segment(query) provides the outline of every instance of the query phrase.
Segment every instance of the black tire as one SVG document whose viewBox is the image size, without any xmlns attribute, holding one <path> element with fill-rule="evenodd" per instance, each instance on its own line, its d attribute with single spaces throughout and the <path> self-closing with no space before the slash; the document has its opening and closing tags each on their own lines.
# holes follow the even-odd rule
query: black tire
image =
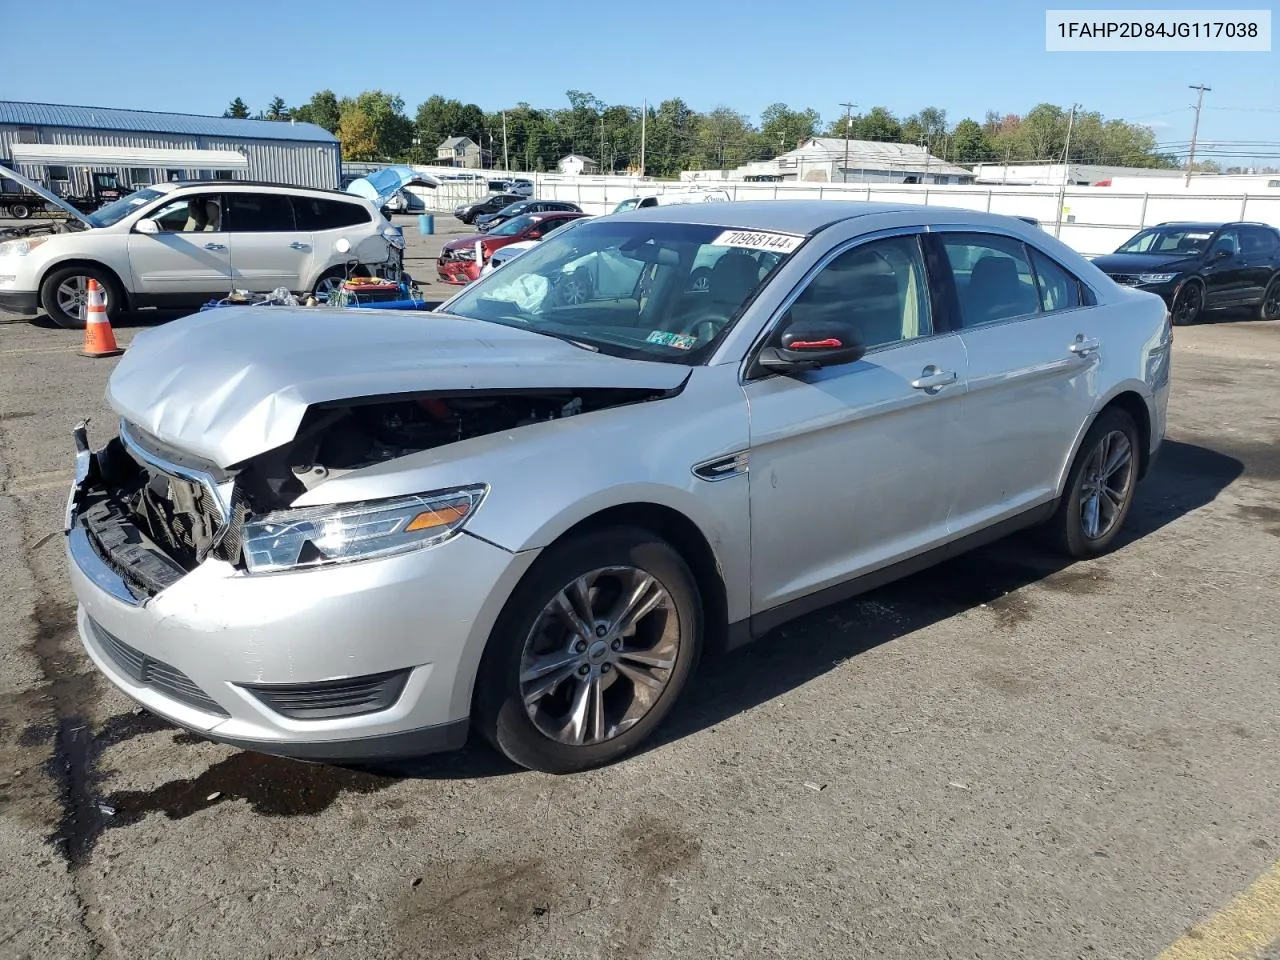
<svg viewBox="0 0 1280 960">
<path fill-rule="evenodd" d="M 710 268 L 701 267 L 694 270 L 690 275 L 689 288 L 689 292 L 698 293 L 705 293 L 709 292 L 709 287 L 711 272 Z"/>
<path fill-rule="evenodd" d="M 526 768 L 554 774 L 573 773 L 609 763 L 631 752 L 651 734 L 673 707 L 700 659 L 703 630 L 703 609 L 695 578 L 681 556 L 664 541 L 646 531 L 634 528 L 614 528 L 556 544 L 547 550 L 516 588 L 496 623 L 477 676 L 474 721 L 481 732 L 505 757 Z M 519 676 L 526 644 L 551 600 L 575 580 L 593 571 L 615 566 L 632 567 L 656 579 L 671 600 L 662 617 L 676 616 L 680 640 L 664 687 L 642 716 L 622 732 L 598 742 L 577 745 L 559 742 L 539 729 L 525 707 Z"/>
<path fill-rule="evenodd" d="M 348 276 L 348 268 L 344 265 L 331 268 L 320 275 L 313 286 L 311 294 L 319 298 L 328 282 L 336 279 L 340 282 Z M 351 268 L 351 276 L 358 276 L 367 275 L 367 268 L 361 263 Z"/>
<path fill-rule="evenodd" d="M 1188 281 L 1182 288 L 1175 299 L 1170 312 L 1172 324 L 1176 326 L 1185 326 L 1195 324 L 1204 310 L 1205 293 L 1203 285 L 1195 281 Z"/>
<path fill-rule="evenodd" d="M 31 208 L 26 204 L 19 203 L 9 206 L 9 214 L 16 219 L 27 219 L 31 213 Z"/>
<path fill-rule="evenodd" d="M 1280 320 L 1280 273 L 1272 278 L 1265 291 L 1258 312 L 1259 319 L 1266 321 Z"/>
<path fill-rule="evenodd" d="M 1123 410 L 1113 407 L 1103 411 L 1091 426 L 1079 448 L 1068 475 L 1063 494 L 1051 519 L 1047 521 L 1043 530 L 1047 540 L 1056 551 L 1076 559 L 1084 559 L 1102 554 L 1109 549 L 1124 524 L 1132 504 L 1145 451 L 1141 446 L 1139 432 L 1131 416 Z M 1108 526 L 1098 535 L 1090 535 L 1087 530 L 1089 524 L 1087 502 L 1090 486 L 1096 489 L 1098 481 L 1095 473 L 1100 446 L 1105 438 L 1113 438 L 1118 434 L 1123 435 L 1129 446 L 1128 472 L 1121 501 L 1114 509 Z M 1104 511 L 1103 494 L 1099 493 L 1095 510 Z M 1105 512 L 1098 515 L 1107 520 Z"/>
<path fill-rule="evenodd" d="M 594 285 L 590 275 L 585 269 L 578 269 L 563 277 L 557 285 L 555 291 L 558 302 L 564 305 L 578 305 L 586 302 L 591 299 L 594 294 Z"/>
<path fill-rule="evenodd" d="M 73 283 L 79 278 L 84 280 L 95 279 L 102 288 L 106 297 L 106 308 L 108 319 L 114 322 L 119 317 L 124 301 L 123 293 L 114 275 L 104 268 L 94 265 L 77 265 L 54 270 L 48 274 L 40 288 L 40 302 L 51 320 L 65 329 L 83 329 L 85 325 L 84 316 L 70 313 L 60 305 L 60 288 L 67 283 Z"/>
</svg>

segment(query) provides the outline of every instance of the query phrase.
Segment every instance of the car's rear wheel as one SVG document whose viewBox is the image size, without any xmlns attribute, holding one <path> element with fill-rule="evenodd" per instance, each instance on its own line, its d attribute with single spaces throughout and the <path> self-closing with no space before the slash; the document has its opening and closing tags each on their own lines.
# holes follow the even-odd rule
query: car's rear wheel
<svg viewBox="0 0 1280 960">
<path fill-rule="evenodd" d="M 696 581 L 680 555 L 667 543 L 640 529 L 618 528 L 584 536 L 550 548 L 516 589 L 495 626 L 478 678 L 475 718 L 478 727 L 499 750 L 518 765 L 550 773 L 570 773 L 608 763 L 628 753 L 648 737 L 673 706 L 695 668 L 701 650 L 702 608 Z"/>
<path fill-rule="evenodd" d="M 334 267 L 322 274 L 313 287 L 313 294 L 319 299 L 327 300 L 330 296 L 338 291 L 347 276 L 347 267 Z M 351 276 L 366 275 L 367 271 L 363 265 L 357 265 L 352 268 Z"/>
<path fill-rule="evenodd" d="M 1182 288 L 1175 299 L 1171 312 L 1171 317 L 1173 325 L 1184 326 L 1194 324 L 1199 317 L 1204 307 L 1204 290 L 1201 284 L 1194 282 L 1188 282 Z"/>
<path fill-rule="evenodd" d="M 41 287 L 41 302 L 50 319 L 60 326 L 69 329 L 80 329 L 84 327 L 88 301 L 88 283 L 90 279 L 96 280 L 104 293 L 107 315 L 110 320 L 115 320 L 123 300 L 123 295 L 113 275 L 103 268 L 87 265 L 78 265 L 53 271 L 46 277 Z"/>
<path fill-rule="evenodd" d="M 1280 275 L 1273 277 L 1265 291 L 1259 310 L 1260 320 L 1280 320 Z"/>
<path fill-rule="evenodd" d="M 1108 550 L 1121 529 L 1131 507 L 1143 454 L 1137 428 L 1129 413 L 1111 407 L 1100 414 L 1086 435 L 1070 470 L 1062 498 L 1045 531 L 1058 550 L 1074 558 L 1081 559 L 1098 555 Z"/>
</svg>

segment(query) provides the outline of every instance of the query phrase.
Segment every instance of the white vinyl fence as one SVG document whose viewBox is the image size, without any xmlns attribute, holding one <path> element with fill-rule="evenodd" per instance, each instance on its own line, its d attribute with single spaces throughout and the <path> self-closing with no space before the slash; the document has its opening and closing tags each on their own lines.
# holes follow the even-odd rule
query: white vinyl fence
<svg viewBox="0 0 1280 960">
<path fill-rule="evenodd" d="M 929 185 L 870 183 L 761 183 L 738 181 L 698 181 L 699 188 L 727 191 L 733 200 L 813 199 L 936 205 L 1037 218 L 1048 233 L 1058 233 L 1062 241 L 1087 257 L 1109 253 L 1143 227 L 1174 220 L 1232 221 L 1245 220 L 1280 226 L 1280 188 L 1263 188 L 1251 193 L 1237 192 L 1242 187 L 1225 185 L 1222 194 L 1205 194 L 1204 178 L 1198 178 L 1196 191 L 1161 183 L 1159 189 L 1143 192 L 1117 191 L 1109 187 L 1072 187 L 1026 186 Z M 538 198 L 573 201 L 589 214 L 608 214 L 620 201 L 637 196 L 690 191 L 691 183 L 618 176 L 581 176 L 516 173 L 533 180 Z M 428 211 L 450 212 L 456 205 L 488 195 L 486 181 L 447 181 L 439 188 L 409 187 Z M 495 181 L 509 176 L 503 171 L 476 171 Z M 449 172 L 434 168 L 421 168 L 432 173 Z"/>
</svg>

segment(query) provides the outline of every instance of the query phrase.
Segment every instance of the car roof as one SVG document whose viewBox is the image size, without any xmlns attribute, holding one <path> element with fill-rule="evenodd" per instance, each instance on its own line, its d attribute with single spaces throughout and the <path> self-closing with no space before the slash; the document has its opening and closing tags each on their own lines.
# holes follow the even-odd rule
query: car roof
<svg viewBox="0 0 1280 960">
<path fill-rule="evenodd" d="M 150 185 L 152 189 L 174 190 L 192 188 L 229 190 L 270 188 L 283 190 L 294 193 L 317 194 L 338 197 L 350 200 L 363 201 L 363 197 L 346 191 L 324 188 L 302 186 L 271 181 L 241 180 L 228 181 L 220 180 L 187 180 L 185 181 L 171 181 L 161 184 Z"/>
<path fill-rule="evenodd" d="M 966 209 L 929 205 L 870 202 L 855 200 L 764 200 L 699 202 L 643 208 L 610 215 L 610 219 L 695 224 L 737 229 L 808 235 L 833 224 L 863 217 L 891 214 L 910 214 L 913 222 L 920 225 L 966 223 L 995 225 L 1018 222 L 1016 218 Z"/>
</svg>

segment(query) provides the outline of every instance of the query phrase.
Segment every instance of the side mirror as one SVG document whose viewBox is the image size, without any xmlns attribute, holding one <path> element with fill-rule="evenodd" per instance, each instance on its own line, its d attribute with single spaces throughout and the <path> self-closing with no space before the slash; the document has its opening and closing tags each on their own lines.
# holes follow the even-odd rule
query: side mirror
<svg viewBox="0 0 1280 960">
<path fill-rule="evenodd" d="M 543 235 L 541 230 L 532 230 L 527 235 L 529 239 L 540 239 Z"/>
<path fill-rule="evenodd" d="M 792 323 L 782 332 L 778 346 L 764 348 L 757 358 L 756 366 L 764 370 L 786 375 L 801 371 L 856 362 L 864 356 L 866 348 L 857 330 L 848 324 L 826 322 Z"/>
<path fill-rule="evenodd" d="M 138 221 L 134 227 L 136 233 L 149 235 L 157 235 L 161 232 L 158 223 L 153 219 L 145 218 Z"/>
<path fill-rule="evenodd" d="M 335 250 L 339 253 L 344 254 L 350 252 L 351 248 L 350 242 L 345 238 L 339 238 L 334 245 Z"/>
</svg>

